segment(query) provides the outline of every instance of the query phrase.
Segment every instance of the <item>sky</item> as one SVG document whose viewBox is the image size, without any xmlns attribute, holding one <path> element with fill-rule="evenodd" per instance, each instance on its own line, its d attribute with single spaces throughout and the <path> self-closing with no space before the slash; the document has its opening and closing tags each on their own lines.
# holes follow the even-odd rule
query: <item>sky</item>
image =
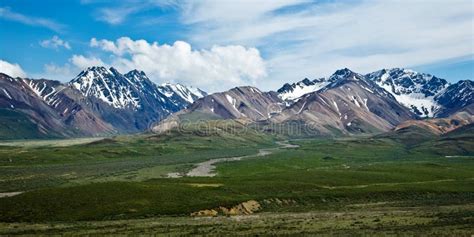
<svg viewBox="0 0 474 237">
<path fill-rule="evenodd" d="M 143 70 L 157 84 L 169 82 L 195 86 L 210 92 L 226 90 L 236 86 L 251 85 L 266 90 L 276 90 L 285 83 L 298 81 L 304 78 L 314 78 L 327 77 L 340 68 L 347 68 L 360 73 L 367 73 L 384 68 L 401 67 L 432 74 L 452 82 L 467 79 L 474 79 L 474 0 L 319 0 L 135 0 L 0 0 L 0 71 L 15 76 L 53 79 L 67 82 L 89 66 L 112 66 L 125 73 L 133 69 Z"/>
</svg>

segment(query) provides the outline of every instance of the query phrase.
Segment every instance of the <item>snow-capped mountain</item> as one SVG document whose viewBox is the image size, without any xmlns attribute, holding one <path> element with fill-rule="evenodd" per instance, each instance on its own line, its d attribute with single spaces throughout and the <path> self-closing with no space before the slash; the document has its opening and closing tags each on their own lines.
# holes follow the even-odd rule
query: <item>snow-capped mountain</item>
<svg viewBox="0 0 474 237">
<path fill-rule="evenodd" d="M 365 75 L 355 74 L 353 78 L 363 77 L 377 84 L 379 88 L 383 88 L 387 92 L 394 96 L 397 101 L 408 108 L 419 117 L 443 117 L 466 106 L 473 103 L 472 94 L 472 81 L 461 81 L 452 85 L 445 80 L 429 74 L 419 73 L 408 69 L 394 68 L 392 69 L 384 69 Z M 346 74 L 351 73 L 349 69 L 345 68 L 337 71 L 328 78 L 322 78 L 313 80 L 305 79 L 299 82 L 291 84 L 286 84 L 278 90 L 279 95 L 289 106 L 299 100 L 305 95 L 317 91 L 321 92 L 335 86 L 344 78 L 351 77 Z"/>
<path fill-rule="evenodd" d="M 88 108 L 86 103 L 89 103 L 80 92 L 57 81 L 48 80 L 44 79 L 36 80 L 24 78 L 12 78 L 7 75 L 0 73 L 0 88 L 2 88 L 0 95 L 0 109 L 9 109 L 9 113 L 14 114 L 16 119 L 7 118 L 10 124 L 20 123 L 11 127 L 11 138 L 32 138 L 55 137 L 80 136 L 94 136 L 100 134 L 107 134 L 116 133 L 116 130 L 108 123 L 103 120 L 99 115 Z M 4 122 L 0 118 L 0 122 Z"/>
<path fill-rule="evenodd" d="M 85 97 L 95 97 L 116 108 L 121 109 L 131 108 L 136 110 L 142 108 L 146 102 L 154 104 L 153 100 L 155 100 L 164 107 L 166 111 L 173 111 L 184 108 L 195 100 L 207 94 L 198 88 L 188 87 L 178 84 L 171 84 L 169 83 L 159 86 L 153 83 L 146 75 L 143 71 L 133 70 L 123 75 L 113 68 L 108 69 L 104 67 L 91 67 L 82 72 L 69 83 L 82 92 Z"/>
<path fill-rule="evenodd" d="M 105 134 L 126 133 L 143 131 L 172 114 L 184 114 L 195 113 L 190 118 L 235 119 L 272 124 L 296 121 L 313 124 L 323 134 L 338 131 L 345 133 L 361 133 L 387 130 L 408 119 L 423 117 L 445 118 L 457 114 L 466 114 L 470 116 L 474 114 L 474 84 L 470 79 L 451 84 L 444 80 L 431 75 L 404 69 L 385 69 L 364 75 L 345 69 L 337 70 L 331 77 L 312 80 L 307 79 L 291 84 L 286 84 L 276 92 L 263 92 L 256 88 L 247 86 L 237 87 L 228 91 L 209 95 L 199 89 L 178 84 L 155 85 L 142 71 L 135 70 L 122 74 L 113 68 L 89 67 L 68 83 L 43 79 L 13 78 L 0 72 L 0 108 L 14 114 L 18 119 L 7 119 L 6 123 L 20 123 L 28 127 L 35 137 L 95 136 Z M 30 135 L 17 134 L 16 138 L 28 137 Z"/>
<path fill-rule="evenodd" d="M 328 135 L 336 133 L 349 134 L 378 132 L 381 131 L 387 131 L 401 122 L 416 117 L 408 109 L 398 103 L 393 96 L 375 83 L 369 80 L 362 75 L 345 68 L 338 70 L 326 80 L 331 82 L 321 89 L 304 95 L 295 102 L 286 108 L 279 114 L 269 119 L 273 123 L 289 123 L 302 122 L 306 124 L 304 132 L 311 134 Z"/>
<path fill-rule="evenodd" d="M 143 91 L 146 83 L 142 78 L 138 78 L 132 75 L 128 78 L 118 72 L 116 69 L 112 68 L 108 69 L 104 67 L 89 67 L 88 69 L 83 71 L 69 83 L 78 90 L 82 92 L 85 97 L 95 97 L 116 108 L 124 109 L 125 108 L 131 108 L 136 109 L 142 107 L 139 95 L 141 93 L 146 93 L 149 91 Z"/>
<path fill-rule="evenodd" d="M 0 82 L 4 86 L 0 87 L 0 108 L 4 108 L 17 111 L 29 121 L 33 122 L 42 136 L 93 136 L 103 134 L 137 132 L 148 129 L 154 122 L 159 121 L 171 114 L 187 107 L 192 102 L 206 93 L 200 90 L 179 85 L 168 84 L 169 88 L 158 86 L 149 79 L 143 71 L 133 70 L 123 75 L 113 68 L 97 67 L 90 67 L 83 71 L 76 77 L 68 83 L 64 84 L 57 81 L 42 79 L 38 80 L 22 78 L 13 78 L 3 73 Z"/>
<path fill-rule="evenodd" d="M 164 83 L 158 86 L 157 86 L 159 91 L 170 99 L 176 104 L 187 104 L 185 103 L 191 104 L 198 99 L 207 95 L 207 93 L 203 91 L 198 88 L 196 88 L 189 86 L 185 86 L 181 84 Z"/>
<path fill-rule="evenodd" d="M 434 117 L 440 108 L 440 104 L 436 101 L 435 97 L 444 91 L 449 85 L 447 81 L 429 74 L 420 73 L 406 69 L 394 68 L 392 69 L 383 69 L 366 75 L 367 78 L 377 83 L 381 87 L 388 91 L 396 98 L 398 102 L 404 105 L 419 116 L 422 117 Z"/>
<path fill-rule="evenodd" d="M 284 84 L 281 88 L 277 90 L 280 98 L 288 103 L 292 103 L 297 100 L 302 96 L 309 93 L 320 90 L 321 89 L 330 83 L 330 81 L 324 78 L 310 80 L 306 78 L 301 81 L 294 83 L 290 84 L 288 83 Z"/>
<path fill-rule="evenodd" d="M 442 107 L 436 112 L 436 117 L 446 117 L 454 113 L 461 111 L 466 111 L 474 115 L 474 82 L 469 80 L 462 80 L 450 85 L 444 90 L 434 97 L 435 101 Z"/>
<path fill-rule="evenodd" d="M 82 72 L 68 84 L 79 90 L 87 98 L 95 98 L 114 108 L 113 111 L 106 106 L 100 105 L 96 110 L 115 126 L 121 128 L 118 130 L 142 130 L 147 128 L 152 123 L 160 120 L 175 112 L 185 108 L 191 103 L 190 101 L 198 98 L 205 93 L 197 89 L 197 95 L 185 86 L 169 84 L 169 87 L 158 86 L 150 80 L 143 71 L 133 70 L 123 75 L 113 68 L 108 69 L 104 67 L 90 67 Z M 176 88 L 176 90 L 168 89 L 170 88 Z"/>
<path fill-rule="evenodd" d="M 354 72 L 347 68 L 338 70 L 329 77 L 325 78 L 320 78 L 312 80 L 306 78 L 301 81 L 294 83 L 290 84 L 286 83 L 279 89 L 276 91 L 279 93 L 279 97 L 283 100 L 289 105 L 297 101 L 303 96 L 307 94 L 323 90 L 328 88 L 326 87 L 332 87 L 337 86 L 337 83 L 351 78 L 355 80 L 363 76 Z"/>
</svg>

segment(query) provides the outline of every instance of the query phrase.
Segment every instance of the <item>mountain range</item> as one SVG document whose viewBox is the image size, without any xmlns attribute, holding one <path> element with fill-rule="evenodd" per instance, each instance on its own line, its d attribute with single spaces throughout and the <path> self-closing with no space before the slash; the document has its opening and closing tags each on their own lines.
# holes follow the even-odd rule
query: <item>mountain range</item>
<svg viewBox="0 0 474 237">
<path fill-rule="evenodd" d="M 430 119 L 453 118 L 460 124 L 471 123 L 474 112 L 473 82 L 469 80 L 460 81 L 452 84 L 438 77 L 405 69 L 384 69 L 364 75 L 352 71 L 346 68 L 337 71 L 329 77 L 311 80 L 307 78 L 291 84 L 287 83 L 276 91 L 263 92 L 257 88 L 249 86 L 238 87 L 225 91 L 208 95 L 200 89 L 172 83 L 156 85 L 141 71 L 133 70 L 123 75 L 114 68 L 90 67 L 67 83 L 43 79 L 14 78 L 0 73 L 0 139 L 86 136 L 98 136 L 110 134 L 131 133 L 149 130 L 162 131 L 175 126 L 185 120 L 210 119 L 237 119 L 247 123 L 268 125 L 275 124 L 290 124 L 294 123 L 307 125 L 314 134 L 323 135 L 345 135 L 382 132 L 394 129 L 403 124 L 420 124 L 424 122 L 411 123 L 406 121 L 425 121 Z"/>
<path fill-rule="evenodd" d="M 393 95 L 398 102 L 408 108 L 420 118 L 440 117 L 444 117 L 463 109 L 473 102 L 473 82 L 469 80 L 462 80 L 452 84 L 445 80 L 429 74 L 419 73 L 408 69 L 395 68 L 391 69 L 384 69 L 362 76 L 365 78 L 376 83 L 377 85 Z M 320 78 L 312 80 L 307 79 L 291 84 L 286 84 L 278 90 L 281 98 L 290 104 L 300 99 L 302 95 L 321 90 L 331 83 L 340 79 L 336 73 L 328 78 Z"/>
<path fill-rule="evenodd" d="M 97 136 L 110 134 L 139 132 L 147 130 L 154 122 L 159 121 L 171 114 L 184 108 L 198 98 L 208 94 L 199 89 L 176 84 L 155 85 L 142 71 L 134 70 L 122 75 L 115 68 L 96 67 L 89 67 L 67 83 L 43 79 L 38 80 L 23 78 L 13 78 L 4 74 L 0 74 L 0 111 L 4 114 L 1 127 L 3 138 L 58 137 L 83 136 Z M 31 128 L 26 131 L 18 131 L 19 124 Z"/>
</svg>

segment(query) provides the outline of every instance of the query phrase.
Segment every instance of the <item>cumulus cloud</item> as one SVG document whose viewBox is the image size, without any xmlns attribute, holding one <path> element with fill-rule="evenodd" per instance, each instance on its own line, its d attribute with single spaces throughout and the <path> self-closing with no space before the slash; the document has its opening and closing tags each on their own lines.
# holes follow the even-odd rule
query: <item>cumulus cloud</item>
<svg viewBox="0 0 474 237">
<path fill-rule="evenodd" d="M 69 50 L 71 49 L 70 45 L 68 42 L 61 39 L 56 35 L 49 39 L 43 40 L 39 42 L 40 46 L 44 47 L 45 48 L 49 48 L 58 49 L 62 47 Z"/>
<path fill-rule="evenodd" d="M 82 69 L 93 66 L 107 66 L 100 58 L 94 57 L 86 57 L 82 55 L 73 55 L 70 59 L 69 61 L 76 67 Z"/>
<path fill-rule="evenodd" d="M 163 82 L 167 81 L 176 82 L 202 87 L 211 91 L 224 90 L 237 85 L 255 84 L 258 79 L 267 75 L 264 61 L 256 48 L 247 48 L 239 45 L 221 46 L 213 46 L 207 50 L 194 50 L 189 43 L 181 41 L 177 41 L 172 45 L 165 44 L 160 45 L 156 42 L 149 43 L 145 40 L 133 40 L 127 37 L 122 37 L 115 41 L 91 39 L 90 46 L 98 48 L 113 55 L 111 62 L 109 64 L 124 72 L 134 69 L 143 70 L 153 79 L 157 82 Z"/>
<path fill-rule="evenodd" d="M 1 72 L 8 75 L 12 77 L 26 77 L 27 74 L 25 73 L 19 64 L 13 64 L 3 60 L 0 60 L 0 72 Z"/>
<path fill-rule="evenodd" d="M 44 65 L 44 70 L 42 74 L 38 76 L 41 77 L 56 80 L 63 81 L 63 82 L 71 80 L 74 76 L 78 74 L 78 68 L 68 63 L 67 63 L 62 66 L 57 65 L 53 63 L 49 63 Z"/>
</svg>

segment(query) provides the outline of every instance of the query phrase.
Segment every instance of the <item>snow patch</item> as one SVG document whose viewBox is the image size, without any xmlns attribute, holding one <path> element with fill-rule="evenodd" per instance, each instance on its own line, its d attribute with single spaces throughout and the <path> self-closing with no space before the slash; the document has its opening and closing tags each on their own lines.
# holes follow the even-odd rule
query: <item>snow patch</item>
<svg viewBox="0 0 474 237">
<path fill-rule="evenodd" d="M 294 88 L 290 91 L 282 93 L 279 94 L 279 96 L 282 100 L 297 102 L 294 100 L 296 100 L 305 95 L 314 92 L 318 91 L 328 85 L 330 83 L 327 81 L 323 81 L 321 82 L 317 82 L 316 81 L 314 85 L 306 85 L 302 83 L 298 83 L 294 84 Z"/>
<path fill-rule="evenodd" d="M 238 111 L 237 107 L 236 106 L 236 100 L 231 96 L 227 94 L 225 94 L 225 96 L 228 102 L 233 106 L 236 111 Z"/>
<path fill-rule="evenodd" d="M 6 96 L 10 99 L 12 99 L 11 95 L 7 92 L 5 88 L 2 88 L 3 91 Z"/>
<path fill-rule="evenodd" d="M 303 110 L 306 104 L 306 101 L 305 101 L 301 108 L 299 110 L 297 114 L 300 114 Z"/>
<path fill-rule="evenodd" d="M 333 102 L 333 103 L 336 109 L 337 113 L 341 116 L 341 114 L 338 107 L 337 103 L 334 101 Z"/>
</svg>

